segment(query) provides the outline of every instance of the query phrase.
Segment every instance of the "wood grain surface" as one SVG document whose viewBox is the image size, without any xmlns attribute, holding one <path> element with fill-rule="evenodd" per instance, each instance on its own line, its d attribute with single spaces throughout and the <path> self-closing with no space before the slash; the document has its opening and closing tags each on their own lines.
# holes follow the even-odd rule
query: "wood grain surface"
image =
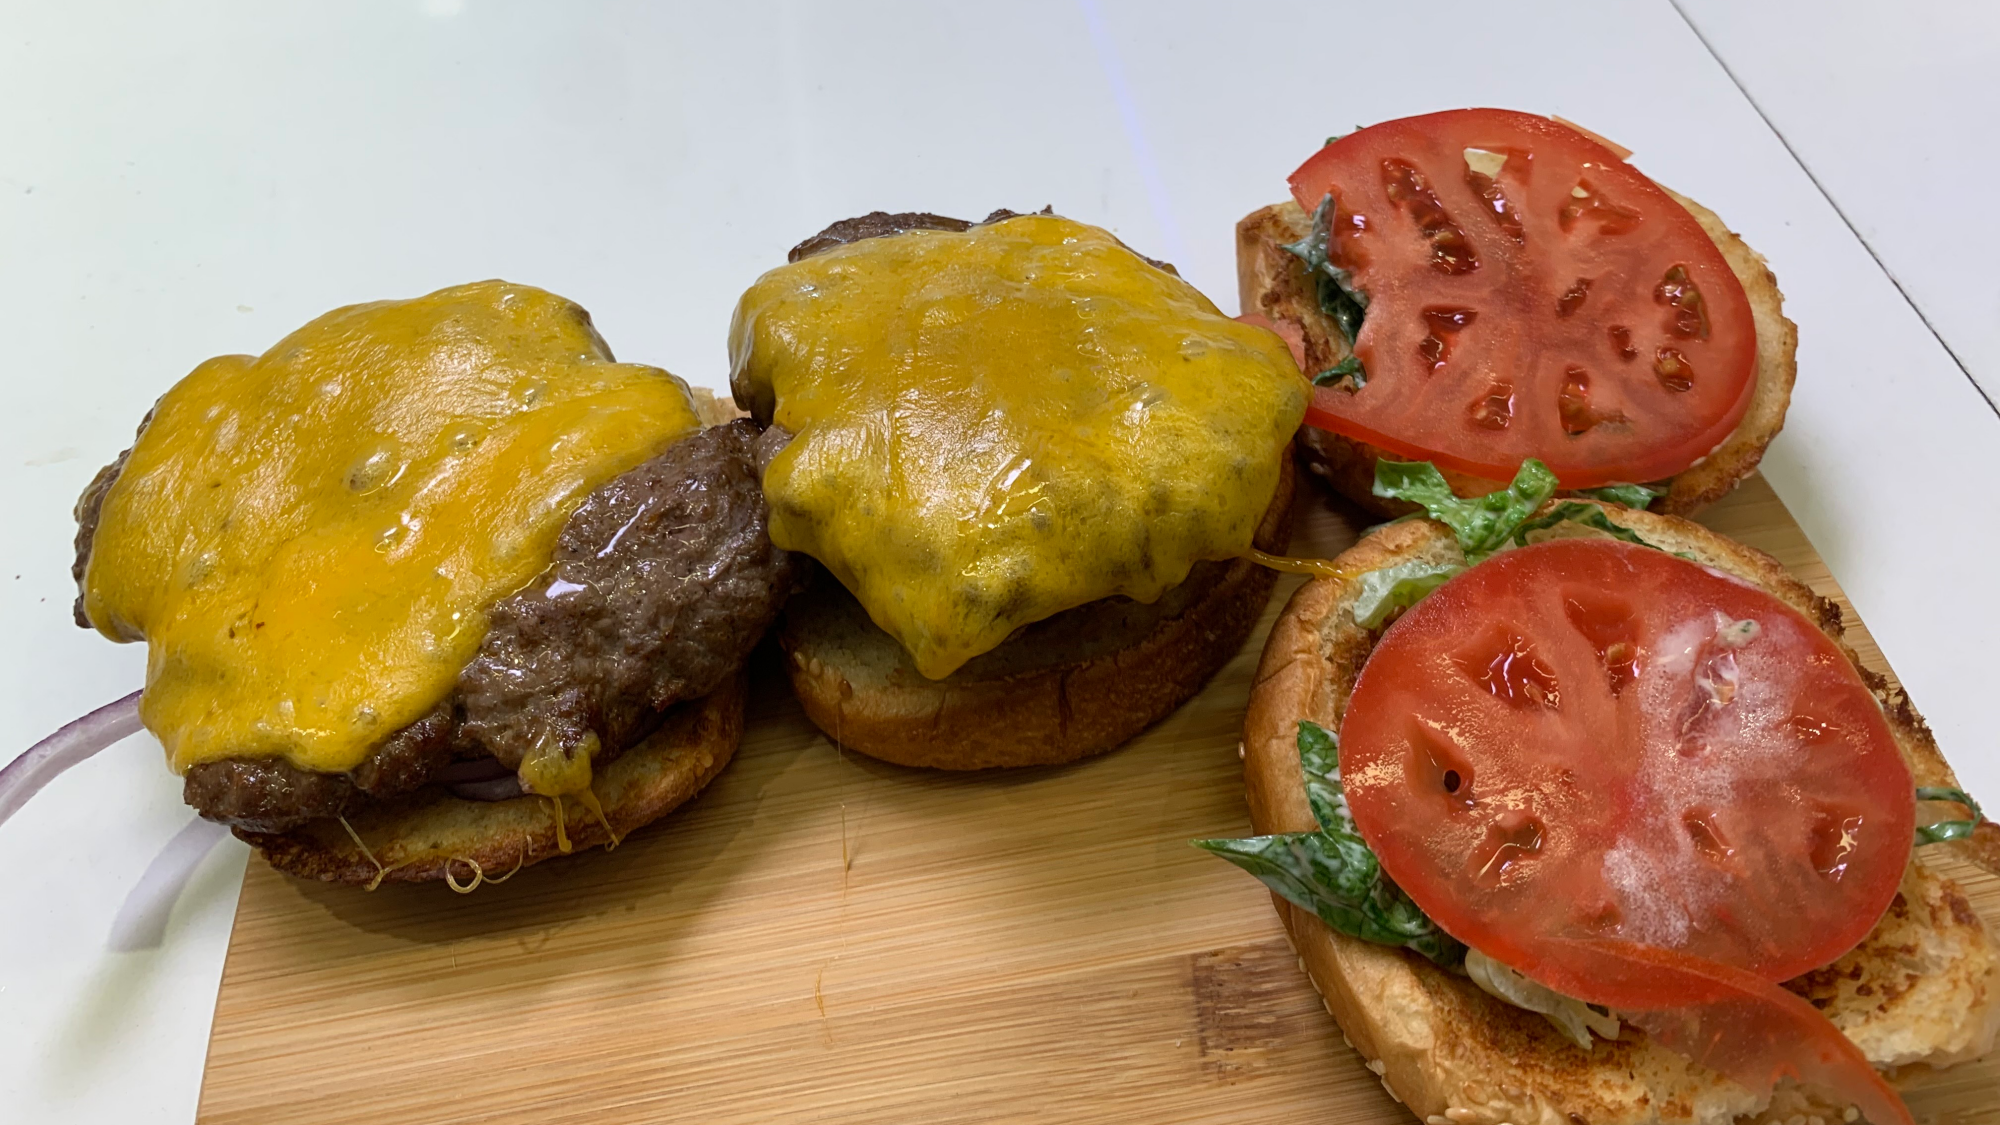
<svg viewBox="0 0 2000 1125">
<path fill-rule="evenodd" d="M 774 668 L 759 669 L 745 741 L 735 762 L 698 801 L 617 848 L 549 863 L 462 898 L 439 886 L 386 886 L 374 894 L 301 882 L 250 864 L 218 1000 L 198 1120 L 212 1125 L 300 1122 L 916 1122 L 1062 1121 L 1407 1123 L 1411 1120 L 1345 1046 L 1290 951 L 1263 888 L 1246 874 L 1187 846 L 1196 836 L 1248 834 L 1237 751 L 1243 707 L 1264 630 L 1298 580 L 1287 579 L 1247 648 L 1191 703 L 1121 751 L 1071 767 L 971 776 L 916 772 L 841 753 L 804 721 Z M 1825 568 L 1767 485 L 1754 478 L 1703 521 L 1775 555 L 1817 590 L 1840 597 Z M 1990 1058 L 1912 1088 L 1909 1103 L 1926 1125 L 2000 1124 L 2000 1059 Z M 1333 554 L 1350 541 L 1360 518 L 1303 489 L 1297 554 Z M 2000 881 L 1955 865 L 1989 926 L 2000 925 Z M 1859 628 L 1850 637 L 1872 666 L 1887 670 Z"/>
</svg>

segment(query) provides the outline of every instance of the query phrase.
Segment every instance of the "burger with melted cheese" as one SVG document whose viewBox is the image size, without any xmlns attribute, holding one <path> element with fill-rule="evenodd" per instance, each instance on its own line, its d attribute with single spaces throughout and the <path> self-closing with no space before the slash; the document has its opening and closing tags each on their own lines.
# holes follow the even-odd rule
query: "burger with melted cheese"
<svg viewBox="0 0 2000 1125">
<path fill-rule="evenodd" d="M 999 212 L 978 224 L 923 214 L 875 214 L 834 224 L 757 281 L 739 301 L 730 333 L 732 388 L 739 405 L 789 439 L 762 476 L 774 543 L 815 560 L 808 587 L 787 609 L 779 632 L 793 686 L 812 720 L 842 745 L 901 764 L 961 769 L 1065 762 L 1114 747 L 1178 707 L 1238 650 L 1265 605 L 1274 577 L 1246 556 L 1287 546 L 1292 482 L 1286 453 L 1311 391 L 1279 338 L 1228 318 L 1168 266 L 1135 253 L 1106 231 L 1054 215 Z"/>
<path fill-rule="evenodd" d="M 761 429 L 744 420 L 704 426 L 687 385 L 661 369 L 616 362 L 580 306 L 538 289 L 492 281 L 332 311 L 259 356 L 225 356 L 203 363 L 156 402 L 132 447 L 96 477 L 77 507 L 78 624 L 149 647 L 146 687 L 136 706 L 201 815 L 230 826 L 283 871 L 342 883 L 447 879 L 459 887 L 582 846 L 611 842 L 689 799 L 729 761 L 742 727 L 745 660 L 792 586 L 790 557 L 770 544 L 758 478 Z"/>
</svg>

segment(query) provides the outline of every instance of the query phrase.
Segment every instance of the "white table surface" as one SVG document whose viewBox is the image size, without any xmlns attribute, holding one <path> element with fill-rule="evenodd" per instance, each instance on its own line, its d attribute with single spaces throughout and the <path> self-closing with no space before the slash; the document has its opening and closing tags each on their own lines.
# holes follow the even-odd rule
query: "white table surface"
<svg viewBox="0 0 2000 1125">
<path fill-rule="evenodd" d="M 2000 4 L 1932 1 L 1886 5 L 1876 0 L 1795 0 L 1779 3 L 1726 0 L 1676 0 L 1680 7 L 1748 95 L 1772 123 L 1989 400 L 2000 401 L 2000 269 L 1993 268 L 1995 240 L 1977 209 L 2000 179 Z"/>
<path fill-rule="evenodd" d="M 1643 169 L 1712 206 L 1772 260 L 1801 333 L 1800 376 L 1788 425 L 1765 470 L 1845 585 L 1968 782 L 2000 801 L 2000 765 L 1985 717 L 1984 643 L 2000 626 L 1989 577 L 1999 544 L 1984 491 L 2000 476 L 2000 420 L 1673 5 L 1658 3 L 1456 4 L 1346 11 L 1327 1 L 1246 22 L 1224 10 L 1121 2 L 966 6 L 733 5 L 372 3 L 312 6 L 246 2 L 175 6 L 11 5 L 0 28 L 0 370 L 11 406 L 0 413 L 0 758 L 140 683 L 144 656 L 69 623 L 70 505 L 97 467 L 118 452 L 153 397 L 205 356 L 259 350 L 326 308 L 496 275 L 544 286 L 585 303 L 619 355 L 722 386 L 727 318 L 737 293 L 825 221 L 880 207 L 969 215 L 1044 205 L 1109 227 L 1233 308 L 1232 221 L 1284 192 L 1283 176 L 1325 135 L 1360 123 L 1458 105 L 1493 104 L 1562 114 L 1632 146 Z M 157 952 L 106 954 L 102 941 L 126 889 L 188 814 L 151 738 L 137 736 L 62 778 L 0 832 L 0 1118 L 174 1124 L 191 1120 L 244 850 L 230 841 L 204 864 Z M 1995 109 L 1994 24 L 1985 17 L 1876 28 L 1886 9 L 1791 4 L 1740 15 L 1728 0 L 1686 0 L 1686 9 L 1962 357 L 2000 381 L 1994 273 L 1960 264 L 1959 209 L 1994 177 L 1963 183 L 1901 163 L 1890 177 L 1855 132 L 1911 144 L 1926 159 L 1964 130 L 1927 111 L 1976 104 L 1989 143 Z M 1869 67 L 1825 63 L 1866 45 Z"/>
</svg>

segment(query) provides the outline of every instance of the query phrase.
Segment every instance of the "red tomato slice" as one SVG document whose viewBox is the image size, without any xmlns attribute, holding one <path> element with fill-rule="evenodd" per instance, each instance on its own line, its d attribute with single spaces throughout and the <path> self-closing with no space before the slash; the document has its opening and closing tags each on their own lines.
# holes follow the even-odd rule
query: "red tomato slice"
<svg viewBox="0 0 2000 1125">
<path fill-rule="evenodd" d="M 1857 1047 L 1810 1003 L 1759 977 L 1662 950 L 1601 941 L 1560 943 L 1551 947 L 1557 969 L 1545 983 L 1561 992 L 1615 1009 L 1663 1045 L 1764 1095 L 1782 1077 L 1831 1091 L 1858 1108 L 1873 1125 L 1914 1125 L 1909 1110 Z M 1653 1009 L 1627 1002 L 1657 992 L 1662 979 L 1687 998 L 1674 1008 Z"/>
<path fill-rule="evenodd" d="M 1307 422 L 1399 454 L 1493 480 L 1507 481 L 1527 457 L 1543 459 L 1566 488 L 1667 479 L 1711 453 L 1739 423 L 1754 391 L 1755 328 L 1742 286 L 1700 224 L 1659 187 L 1598 141 L 1544 117 L 1493 109 L 1469 109 L 1401 119 L 1357 131 L 1323 147 L 1290 177 L 1294 198 L 1310 212 L 1331 192 L 1336 204 L 1330 255 L 1368 302 L 1355 347 L 1368 379 L 1361 389 L 1322 388 Z"/>
<path fill-rule="evenodd" d="M 1502 553 L 1444 584 L 1388 628 L 1359 675 L 1341 726 L 1341 770 L 1353 818 L 1388 874 L 1448 933 L 1538 980 L 1567 982 L 1560 942 L 1605 941 L 1660 949 L 1779 982 L 1840 957 L 1870 932 L 1895 895 L 1912 847 L 1915 813 L 1911 776 L 1875 699 L 1835 644 L 1802 614 L 1753 586 L 1658 550 L 1609 540 L 1565 539 Z M 1621 995 L 1621 1006 L 1660 1009 L 1695 999 L 1672 974 L 1638 975 Z"/>
<path fill-rule="evenodd" d="M 1296 364 L 1302 369 L 1305 363 L 1304 336 L 1301 326 L 1290 321 L 1275 323 L 1261 314 L 1247 313 L 1233 318 L 1240 322 L 1271 331 L 1285 341 L 1292 353 Z"/>
</svg>

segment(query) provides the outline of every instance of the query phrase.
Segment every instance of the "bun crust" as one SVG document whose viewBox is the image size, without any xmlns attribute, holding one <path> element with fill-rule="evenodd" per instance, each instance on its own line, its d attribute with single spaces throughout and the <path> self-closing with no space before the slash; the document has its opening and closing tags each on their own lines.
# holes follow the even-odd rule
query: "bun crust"
<svg viewBox="0 0 2000 1125">
<path fill-rule="evenodd" d="M 1419 956 L 1335 933 L 1313 915 L 1273 896 L 1283 924 L 1329 1011 L 1391 1093 L 1431 1125 L 1574 1125 L 1639 1125 L 1652 1122 L 1728 1122 L 1745 1115 L 1781 1122 L 1796 1114 L 1839 1122 L 1842 1107 L 1820 1104 L 1793 1086 L 1765 1098 L 1632 1032 L 1583 1052 L 1538 1016 L 1503 1003 Z M 1975 1057 L 1990 1047 L 2000 1018 L 2000 954 L 1957 886 L 1913 860 L 1897 903 L 1863 944 L 1833 965 L 1787 985 L 1816 1002 L 1878 1067 L 1924 1069 Z M 1312 830 L 1314 826 L 1296 751 L 1296 722 L 1309 718 L 1337 731 L 1356 677 L 1379 636 L 1353 622 L 1351 584 L 1323 577 L 1297 590 L 1270 633 L 1246 716 L 1245 781 L 1253 825 L 1259 834 Z M 1683 519 L 1603 505 L 1608 517 L 1654 543 L 1751 582 L 1800 611 L 1839 644 L 1877 696 L 1919 784 L 1951 784 L 1951 771 L 1906 697 L 1863 668 L 1841 637 L 1840 610 L 1793 578 L 1776 560 Z M 1420 520 L 1389 525 L 1364 538 L 1338 560 L 1354 574 L 1412 559 L 1458 557 L 1451 535 L 1441 524 Z"/>
<path fill-rule="evenodd" d="M 1782 313 L 1782 295 L 1766 262 L 1710 210 L 1670 189 L 1667 193 L 1688 210 L 1710 236 L 1741 283 L 1750 305 L 1757 334 L 1754 395 L 1741 422 L 1714 452 L 1676 476 L 1651 510 L 1668 514 L 1688 515 L 1724 496 L 1755 469 L 1769 443 L 1782 428 L 1796 374 L 1796 327 Z M 1319 308 L 1314 282 L 1284 246 L 1309 234 L 1311 218 L 1292 201 L 1254 211 L 1237 224 L 1238 281 L 1242 311 L 1301 326 L 1308 373 L 1324 370 L 1350 353 L 1343 336 Z M 1378 447 L 1307 426 L 1301 428 L 1297 446 L 1303 464 L 1336 491 L 1373 513 L 1392 518 L 1418 510 L 1415 505 L 1372 495 L 1375 460 L 1390 454 Z M 1481 495 L 1506 484 L 1452 471 L 1444 471 L 1449 484 L 1462 496 Z"/>
<path fill-rule="evenodd" d="M 1061 764 L 1111 750 L 1170 713 L 1194 694 L 1243 646 L 1261 615 L 1277 580 L 1274 573 L 1245 559 L 1198 564 L 1187 580 L 1151 605 L 1107 598 L 1030 625 L 942 681 L 920 675 L 901 646 L 876 626 L 848 592 L 824 572 L 788 603 L 778 635 L 793 688 L 810 719 L 837 744 L 900 765 L 959 770 Z M 1262 551 L 1282 552 L 1289 543 L 1296 474 L 1287 457 L 1276 494 L 1253 540 Z"/>
<path fill-rule="evenodd" d="M 420 882 L 450 879 L 459 884 L 473 883 L 478 876 L 503 877 L 523 866 L 561 855 L 551 800 L 533 795 L 492 802 L 464 800 L 430 787 L 407 800 L 370 806 L 347 821 L 366 845 L 366 853 L 336 820 L 316 820 L 284 834 L 236 832 L 276 869 L 298 877 L 371 887 L 381 881 Z M 710 695 L 676 706 L 659 729 L 600 770 L 591 784 L 611 828 L 621 838 L 684 804 L 716 777 L 735 752 L 743 730 L 747 677 L 741 670 Z M 563 800 L 564 828 L 572 853 L 611 842 L 604 825 L 574 797 Z"/>
</svg>

